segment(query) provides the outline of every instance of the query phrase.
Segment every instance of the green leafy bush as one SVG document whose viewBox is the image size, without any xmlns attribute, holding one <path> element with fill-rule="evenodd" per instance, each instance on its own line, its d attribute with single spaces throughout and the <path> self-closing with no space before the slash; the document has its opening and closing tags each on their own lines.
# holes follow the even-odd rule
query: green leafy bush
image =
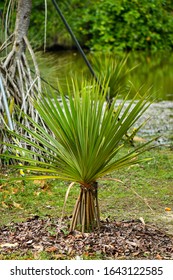
<svg viewBox="0 0 173 280">
<path fill-rule="evenodd" d="M 126 0 L 119 0 L 115 1 L 109 0 L 103 1 L 96 1 L 86 9 L 83 12 L 81 20 L 78 24 L 80 25 L 81 35 L 88 47 L 94 50 L 112 50 L 116 49 L 123 50 L 150 50 L 171 49 L 173 46 L 173 30 L 172 32 L 173 20 L 172 14 L 173 8 L 173 4 L 169 1 L 158 0 L 148 1 L 134 0 L 130 1 Z"/>
<path fill-rule="evenodd" d="M 83 47 L 87 47 L 91 50 L 104 51 L 123 50 L 169 50 L 173 48 L 173 2 L 170 0 L 130 0 L 85 0 L 81 1 L 77 0 L 59 0 L 57 3 L 78 40 Z M 47 25 L 46 29 L 47 37 L 47 47 L 58 45 L 68 47 L 72 47 L 74 43 L 56 11 L 52 2 L 47 0 Z M 44 42 L 45 24 L 45 2 L 41 0 L 37 0 L 32 2 L 32 10 L 29 33 L 29 38 L 32 44 L 35 48 L 39 48 L 43 46 Z M 7 8 L 3 3 L 0 7 L 2 11 L 3 5 Z M 11 32 L 13 31 L 11 26 Z"/>
</svg>

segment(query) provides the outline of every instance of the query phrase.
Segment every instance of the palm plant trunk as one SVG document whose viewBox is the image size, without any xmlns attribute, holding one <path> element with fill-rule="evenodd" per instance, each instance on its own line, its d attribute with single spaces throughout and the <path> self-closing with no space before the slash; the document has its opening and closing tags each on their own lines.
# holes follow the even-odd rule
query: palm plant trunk
<svg viewBox="0 0 173 280">
<path fill-rule="evenodd" d="M 22 55 L 25 50 L 25 44 L 24 40 L 25 36 L 27 36 L 30 20 L 30 18 L 32 2 L 31 0 L 19 0 L 18 3 L 17 15 L 16 19 L 15 30 L 15 41 L 13 45 L 13 48 L 16 55 L 16 57 L 21 58 Z"/>
<path fill-rule="evenodd" d="M 10 52 L 3 58 L 0 64 L 0 68 L 2 75 L 3 83 L 9 99 L 13 97 L 15 101 L 18 105 L 22 107 L 25 112 L 29 112 L 34 118 L 34 111 L 29 102 L 28 96 L 34 94 L 34 90 L 35 92 L 41 91 L 41 87 L 40 76 L 38 66 L 36 62 L 35 56 L 28 39 L 27 40 L 27 35 L 29 27 L 31 10 L 32 6 L 32 0 L 19 0 L 18 2 L 16 18 L 15 27 L 14 33 L 4 43 L 0 50 L 3 51 L 4 49 L 9 50 L 8 45 L 12 44 L 12 48 Z M 32 76 L 31 70 L 27 58 L 25 54 L 26 50 L 28 50 L 33 62 L 34 67 L 35 77 Z"/>
<path fill-rule="evenodd" d="M 14 33 L 10 35 L 0 48 L 0 54 L 6 52 L 5 56 L 0 61 L 0 67 L 1 77 L 9 107 L 10 114 L 13 121 L 15 131 L 18 131 L 18 126 L 15 121 L 22 122 L 26 127 L 30 128 L 30 123 L 26 118 L 22 118 L 21 114 L 16 111 L 14 104 L 16 104 L 20 107 L 23 112 L 29 115 L 37 122 L 41 121 L 43 125 L 44 125 L 38 114 L 34 108 L 30 97 L 38 96 L 41 91 L 41 83 L 39 69 L 36 60 L 34 52 L 27 37 L 30 22 L 30 18 L 32 5 L 32 0 L 17 0 L 17 6 L 16 19 L 15 24 Z M 11 139 L 8 134 L 4 128 L 4 123 L 7 124 L 6 119 L 6 114 L 4 104 L 0 95 L 0 102 L 1 106 L 0 115 L 0 119 L 4 121 L 0 121 L 0 125 L 3 131 L 3 141 L 11 142 Z M 5 145 L 3 148 L 3 152 L 7 151 Z M 31 60 L 29 63 L 28 56 L 29 55 Z M 26 143 L 22 145 L 26 147 Z M 31 68 L 33 69 L 31 72 Z"/>
<path fill-rule="evenodd" d="M 72 218 L 70 230 L 78 229 L 82 231 L 83 232 L 92 230 L 96 227 L 100 228 L 100 216 L 98 200 L 98 186 L 97 182 L 93 182 L 93 183 L 87 186 L 80 186 L 80 194 L 76 202 L 73 213 Z"/>
</svg>

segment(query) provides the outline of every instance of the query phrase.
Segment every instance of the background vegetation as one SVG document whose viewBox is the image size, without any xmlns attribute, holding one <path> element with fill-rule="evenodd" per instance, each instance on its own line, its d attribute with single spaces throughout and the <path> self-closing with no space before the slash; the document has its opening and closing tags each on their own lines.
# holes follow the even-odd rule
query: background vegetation
<svg viewBox="0 0 173 280">
<path fill-rule="evenodd" d="M 170 0 L 154 0 L 150 1 L 146 0 L 115 0 L 85 0 L 81 1 L 77 0 L 64 0 L 66 1 L 59 0 L 58 4 L 80 43 L 83 46 L 92 50 L 102 50 L 106 51 L 119 50 L 150 50 L 154 51 L 161 50 L 171 50 L 173 47 L 173 2 Z M 47 48 L 58 45 L 58 46 L 73 47 L 73 43 L 69 35 L 59 17 L 51 1 L 47 1 Z M 30 29 L 29 32 L 29 36 L 33 46 L 40 48 L 43 46 L 44 36 L 45 4 L 43 0 L 35 0 L 33 3 Z M 1 2 L 0 9 L 3 9 L 4 3 Z"/>
<path fill-rule="evenodd" d="M 171 27 L 173 26 L 173 4 L 171 0 L 164 1 L 158 0 L 145 1 L 134 0 L 130 1 L 124 0 L 87 1 L 67 0 L 58 2 L 64 14 L 73 30 L 81 45 L 89 50 L 110 51 L 146 50 L 150 51 L 167 50 L 172 50 L 173 46 L 173 32 Z M 99 197 L 101 209 L 101 219 L 114 218 L 118 220 L 143 218 L 145 222 L 154 223 L 165 228 L 168 232 L 172 232 L 172 166 L 173 158 L 172 145 L 163 147 L 158 147 L 144 155 L 152 158 L 152 161 L 141 163 L 137 166 L 133 166 L 121 171 L 114 172 L 113 177 L 120 179 L 123 183 L 107 181 L 103 181 L 99 189 Z M 48 182 L 36 180 L 32 183 L 21 183 L 17 181 L 14 183 L 7 183 L 2 180 L 8 176 L 9 171 L 4 170 L 0 180 L 0 196 L 1 216 L 0 225 L 8 224 L 13 221 L 24 221 L 27 217 L 39 216 L 44 218 L 60 216 L 65 194 L 69 184 L 58 181 L 52 181 Z M 47 1 L 48 5 L 47 10 L 48 14 L 47 27 L 47 46 L 49 50 L 57 47 L 73 47 L 73 43 L 52 5 L 51 1 Z M 45 11 L 44 0 L 33 1 L 33 9 L 29 33 L 29 37 L 32 45 L 37 49 L 43 48 L 45 29 L 44 30 Z M 78 189 L 72 188 L 66 209 L 66 214 L 70 215 L 74 203 L 78 193 Z M 9 33 L 13 32 L 14 28 L 13 24 L 15 17 L 8 26 Z M 128 154 L 132 147 L 127 145 L 124 152 Z M 148 67 L 141 67 L 144 73 L 148 71 Z M 0 2 L 0 9 L 4 9 L 4 3 Z M 5 159 L 8 164 L 8 155 Z M 146 57 L 149 64 L 150 58 Z M 6 256 L 11 259 L 11 254 Z"/>
</svg>

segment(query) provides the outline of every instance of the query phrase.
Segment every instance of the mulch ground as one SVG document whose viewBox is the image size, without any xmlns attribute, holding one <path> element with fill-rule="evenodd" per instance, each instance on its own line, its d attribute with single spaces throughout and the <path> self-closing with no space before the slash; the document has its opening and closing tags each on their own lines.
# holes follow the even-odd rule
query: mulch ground
<svg viewBox="0 0 173 280">
<path fill-rule="evenodd" d="M 7 226 L 0 227 L 0 256 L 16 253 L 21 256 L 31 252 L 34 254 L 45 251 L 51 258 L 60 259 L 88 259 L 92 258 L 105 259 L 173 259 L 173 237 L 168 235 L 161 230 L 151 225 L 145 225 L 140 220 L 134 221 L 102 221 L 100 230 L 95 230 L 94 232 L 81 234 L 79 231 L 68 232 L 67 225 L 70 219 L 66 218 L 60 225 L 60 219 L 53 219 L 49 218 L 45 219 L 41 219 L 37 216 L 20 223 L 12 223 Z"/>
</svg>

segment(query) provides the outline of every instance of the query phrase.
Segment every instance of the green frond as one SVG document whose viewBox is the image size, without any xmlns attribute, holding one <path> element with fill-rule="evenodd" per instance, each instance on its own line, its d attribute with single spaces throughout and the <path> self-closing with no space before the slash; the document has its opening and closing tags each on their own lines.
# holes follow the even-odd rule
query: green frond
<svg viewBox="0 0 173 280">
<path fill-rule="evenodd" d="M 25 176 L 20 178 L 22 180 L 28 180 L 44 178 L 50 179 L 57 178 L 74 182 L 78 182 L 84 185 L 95 181 L 99 178 L 115 170 L 137 163 L 141 161 L 138 157 L 147 145 L 146 143 L 124 156 L 120 157 L 120 151 L 123 147 L 122 139 L 127 132 L 136 122 L 149 106 L 149 96 L 145 95 L 136 100 L 137 96 L 128 101 L 128 97 L 120 101 L 116 95 L 109 108 L 105 100 L 109 87 L 109 80 L 105 81 L 101 88 L 95 81 L 88 83 L 84 79 L 79 87 L 76 81 L 72 81 L 72 91 L 67 84 L 68 91 L 66 98 L 60 89 L 60 98 L 54 92 L 42 94 L 40 98 L 33 101 L 34 106 L 43 120 L 50 132 L 46 132 L 43 126 L 25 114 L 21 116 L 27 118 L 34 130 L 29 129 L 20 123 L 17 124 L 25 131 L 27 136 L 20 135 L 14 132 L 10 132 L 13 138 L 17 138 L 21 143 L 26 143 L 28 148 L 19 147 L 14 144 L 6 144 L 9 148 L 9 154 L 0 156 L 14 159 L 23 163 L 22 170 L 29 170 L 29 174 L 25 174 Z M 21 169 L 21 165 L 14 165 L 13 169 Z M 20 152 L 20 158 L 14 154 L 16 150 Z"/>
<path fill-rule="evenodd" d="M 91 60 L 97 76 L 101 85 L 104 84 L 104 80 L 109 81 L 109 90 L 107 93 L 107 101 L 111 103 L 113 98 L 122 93 L 124 97 L 128 92 L 129 88 L 127 79 L 128 78 L 128 74 L 138 66 L 129 69 L 127 64 L 128 60 L 128 55 L 125 56 L 121 59 L 116 58 L 112 55 L 104 54 L 97 55 L 98 56 L 92 56 Z"/>
</svg>

